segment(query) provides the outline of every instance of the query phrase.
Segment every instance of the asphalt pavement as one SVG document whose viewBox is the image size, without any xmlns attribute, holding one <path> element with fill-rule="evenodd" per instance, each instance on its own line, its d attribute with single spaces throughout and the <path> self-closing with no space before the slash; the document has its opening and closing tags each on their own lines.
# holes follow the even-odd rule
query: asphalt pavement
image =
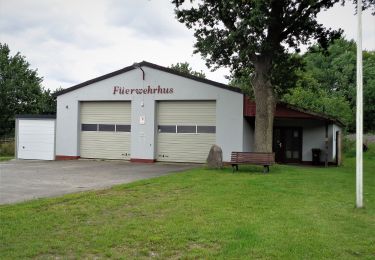
<svg viewBox="0 0 375 260">
<path fill-rule="evenodd" d="M 65 194 L 110 187 L 114 185 L 133 182 L 139 180 L 157 177 L 197 167 L 197 165 L 189 164 L 155 163 L 132 163 L 125 161 L 108 160 L 104 161 L 94 160 L 47 161 L 27 160 L 13 160 L 0 163 L 0 204 L 5 204 L 19 202 L 38 198 L 59 196 Z"/>
</svg>

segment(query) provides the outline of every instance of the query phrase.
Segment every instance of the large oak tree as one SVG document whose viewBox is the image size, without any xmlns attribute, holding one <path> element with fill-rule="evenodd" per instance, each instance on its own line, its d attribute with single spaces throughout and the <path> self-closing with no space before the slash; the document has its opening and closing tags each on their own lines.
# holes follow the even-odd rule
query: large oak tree
<svg viewBox="0 0 375 260">
<path fill-rule="evenodd" d="M 276 104 L 278 91 L 284 87 L 282 73 L 287 72 L 287 68 L 293 64 L 291 58 L 290 51 L 299 51 L 300 45 L 310 45 L 316 42 L 325 49 L 333 39 L 337 38 L 342 34 L 341 30 L 336 31 L 325 27 L 317 21 L 317 15 L 320 11 L 330 8 L 338 2 L 345 3 L 343 0 L 227 0 L 207 0 L 197 1 L 173 0 L 172 2 L 176 7 L 175 11 L 178 21 L 185 24 L 189 29 L 194 29 L 196 41 L 195 46 L 195 52 L 201 54 L 206 61 L 207 65 L 216 68 L 223 66 L 229 67 L 233 74 L 242 74 L 246 70 L 251 81 L 256 105 L 255 134 L 255 150 L 261 152 L 272 152 L 272 138 L 274 111 Z M 374 0 L 365 1 L 365 7 L 374 4 Z"/>
</svg>

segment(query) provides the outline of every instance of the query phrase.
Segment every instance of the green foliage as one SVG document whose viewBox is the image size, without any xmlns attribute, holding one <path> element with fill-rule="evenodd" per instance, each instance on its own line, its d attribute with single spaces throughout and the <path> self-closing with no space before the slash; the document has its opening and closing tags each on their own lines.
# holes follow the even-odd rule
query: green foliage
<svg viewBox="0 0 375 260">
<path fill-rule="evenodd" d="M 342 38 L 337 40 L 329 46 L 327 50 L 324 50 L 315 45 L 303 56 L 305 64 L 305 68 L 312 78 L 314 78 L 319 88 L 323 88 L 331 92 L 339 92 L 346 97 L 351 103 L 354 98 L 351 90 L 355 88 L 356 80 L 356 45 L 354 41 L 348 41 Z"/>
<path fill-rule="evenodd" d="M 170 68 L 186 75 L 191 75 L 202 78 L 206 78 L 206 76 L 203 71 L 197 72 L 199 71 L 194 71 L 188 62 L 181 62 L 183 63 L 179 63 L 173 64 L 170 66 Z"/>
<path fill-rule="evenodd" d="M 295 49 L 298 53 L 300 44 L 308 44 L 315 40 L 325 48 L 331 40 L 337 38 L 342 32 L 341 30 L 335 31 L 326 28 L 316 20 L 316 16 L 321 10 L 330 8 L 340 0 L 322 1 L 264 1 L 260 0 L 242 1 L 205 1 L 198 4 L 193 4 L 191 8 L 187 8 L 183 0 L 172 0 L 176 7 L 176 13 L 178 21 L 185 24 L 189 28 L 195 31 L 194 35 L 196 39 L 195 52 L 199 52 L 206 60 L 207 65 L 217 68 L 221 66 L 228 66 L 234 74 L 240 73 L 246 70 L 264 70 L 273 81 L 273 87 L 277 88 L 283 86 L 284 69 L 288 68 L 290 61 L 289 49 Z M 258 66 L 268 63 L 266 67 L 261 68 Z"/>
<path fill-rule="evenodd" d="M 296 85 L 298 80 L 299 80 L 299 76 L 298 71 L 303 66 L 303 61 L 302 57 L 298 54 L 287 54 L 285 59 L 281 61 L 276 63 L 272 69 L 277 70 L 277 73 L 273 73 L 272 76 L 271 81 L 274 87 L 275 92 L 279 98 L 283 96 L 289 89 Z"/>
<path fill-rule="evenodd" d="M 231 75 L 233 76 L 229 78 L 229 82 L 228 85 L 233 87 L 237 87 L 241 89 L 244 93 L 252 98 L 254 98 L 254 95 L 252 87 L 251 76 L 248 75 L 251 75 L 253 72 L 249 69 L 248 68 L 242 70 L 241 73 L 237 73 L 236 75 Z"/>
<path fill-rule="evenodd" d="M 368 149 L 364 154 L 364 161 L 370 161 L 368 160 L 375 161 L 375 143 L 369 143 L 368 145 Z"/>
<path fill-rule="evenodd" d="M 337 94 L 335 95 L 329 94 L 326 90 L 322 89 L 318 89 L 314 90 L 307 88 L 300 87 L 296 87 L 283 96 L 283 101 L 297 106 L 302 107 L 308 110 L 329 115 L 339 119 L 346 125 L 353 124 L 354 119 L 352 116 L 353 113 L 349 103 L 344 97 Z"/>
<path fill-rule="evenodd" d="M 44 90 L 41 86 L 42 78 L 37 75 L 37 70 L 29 69 L 30 65 L 23 56 L 19 53 L 11 57 L 9 47 L 5 44 L 0 44 L 0 112 L 0 137 L 11 134 L 14 129 L 14 119 L 16 114 L 32 114 L 55 113 L 55 102 L 49 90 Z"/>
<path fill-rule="evenodd" d="M 342 120 L 347 124 L 350 131 L 355 130 L 356 82 L 356 45 L 354 41 L 349 41 L 342 38 L 337 40 L 325 50 L 315 45 L 306 53 L 302 57 L 304 65 L 303 70 L 296 71 L 299 78 L 296 83 L 297 89 L 290 91 L 283 99 L 288 102 L 307 108 L 317 112 L 325 112 Z M 375 51 L 364 51 L 363 56 L 364 98 L 364 127 L 365 131 L 373 131 L 375 128 Z M 303 97 L 304 93 L 307 96 Z M 347 108 L 348 104 L 350 109 Z"/>
<path fill-rule="evenodd" d="M 346 136 L 343 140 L 343 152 L 346 158 L 354 158 L 356 155 L 356 143 L 355 139 L 347 137 Z M 368 150 L 364 152 L 364 156 L 368 158 L 369 159 L 374 159 L 375 161 L 375 143 L 367 142 L 366 139 L 366 134 L 364 137 L 364 144 L 366 144 L 368 149 Z"/>
<path fill-rule="evenodd" d="M 52 114 L 56 113 L 56 99 L 54 96 L 54 94 L 63 89 L 63 88 L 60 87 L 53 91 L 52 91 L 48 89 L 42 91 L 42 95 L 40 96 L 40 100 L 39 113 L 44 114 Z"/>
<path fill-rule="evenodd" d="M 370 132 L 375 132 L 375 51 L 365 51 L 363 55 L 364 65 L 363 63 L 364 86 L 364 90 L 363 94 L 364 100 L 364 127 L 365 131 Z"/>
<path fill-rule="evenodd" d="M 1 141 L 0 144 L 0 156 L 14 156 L 15 154 L 15 145 L 14 141 L 9 140 L 7 141 Z"/>
<path fill-rule="evenodd" d="M 66 195 L 58 198 L 41 199 L 19 204 L 0 206 L 1 240 L 0 259 L 100 259 L 104 258 L 123 259 L 316 259 L 373 259 L 375 236 L 375 164 L 374 153 L 364 153 L 364 197 L 365 209 L 354 209 L 355 195 L 355 158 L 347 158 L 342 167 L 321 168 L 279 165 L 272 166 L 270 174 L 262 175 L 262 167 L 241 166 L 238 173 L 232 174 L 230 167 L 222 170 L 195 169 L 180 173 L 118 186 L 111 189 Z"/>
<path fill-rule="evenodd" d="M 299 79 L 298 69 L 302 66 L 303 63 L 302 56 L 296 54 L 291 55 L 287 55 L 290 57 L 285 60 L 274 67 L 278 72 L 273 74 L 273 78 L 270 79 L 274 87 L 275 94 L 280 98 L 291 88 L 294 87 Z M 254 99 L 254 95 L 252 85 L 252 76 L 254 75 L 254 71 L 250 68 L 246 68 L 234 74 L 230 78 L 229 85 L 234 87 L 238 87 L 242 89 L 242 91 Z"/>
<path fill-rule="evenodd" d="M 344 139 L 343 137 L 343 152 L 346 158 L 352 158 L 356 156 L 356 144 L 355 140 L 351 140 L 351 139 L 345 137 Z"/>
<path fill-rule="evenodd" d="M 0 162 L 3 161 L 8 161 L 14 159 L 14 157 L 12 156 L 0 156 Z"/>
</svg>

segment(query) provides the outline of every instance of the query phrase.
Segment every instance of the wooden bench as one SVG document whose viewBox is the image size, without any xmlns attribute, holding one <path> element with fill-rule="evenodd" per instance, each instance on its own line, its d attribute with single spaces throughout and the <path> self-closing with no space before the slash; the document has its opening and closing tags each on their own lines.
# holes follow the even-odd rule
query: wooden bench
<svg viewBox="0 0 375 260">
<path fill-rule="evenodd" d="M 231 155 L 231 160 L 230 164 L 232 165 L 233 171 L 234 172 L 235 167 L 237 172 L 238 170 L 238 165 L 240 164 L 244 164 L 263 165 L 264 167 L 264 173 L 268 173 L 269 171 L 269 166 L 273 165 L 275 162 L 275 154 L 273 153 L 269 153 L 249 152 L 232 152 Z"/>
</svg>

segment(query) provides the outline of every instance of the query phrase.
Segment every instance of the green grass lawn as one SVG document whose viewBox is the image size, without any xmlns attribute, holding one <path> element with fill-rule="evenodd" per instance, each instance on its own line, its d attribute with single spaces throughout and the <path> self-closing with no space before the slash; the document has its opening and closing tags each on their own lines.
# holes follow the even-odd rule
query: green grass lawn
<svg viewBox="0 0 375 260">
<path fill-rule="evenodd" d="M 188 259 L 192 258 L 207 259 L 271 258 L 292 259 L 348 259 L 352 258 L 375 259 L 375 146 L 365 155 L 365 209 L 354 209 L 355 195 L 355 177 L 354 158 L 346 159 L 344 167 L 317 168 L 290 166 L 273 166 L 269 175 L 262 174 L 262 167 L 240 167 L 240 173 L 232 174 L 229 168 L 220 171 L 199 169 L 130 184 L 117 186 L 108 190 L 88 192 L 0 207 L 1 243 L 0 259 L 45 258 L 121 258 L 130 259 L 157 258 Z"/>
</svg>

